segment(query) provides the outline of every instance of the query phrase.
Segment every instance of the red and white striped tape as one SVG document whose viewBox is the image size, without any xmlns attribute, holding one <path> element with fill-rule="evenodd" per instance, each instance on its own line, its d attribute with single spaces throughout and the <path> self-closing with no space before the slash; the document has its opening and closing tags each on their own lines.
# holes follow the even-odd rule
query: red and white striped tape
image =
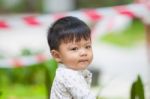
<svg viewBox="0 0 150 99">
<path fill-rule="evenodd" d="M 70 16 L 75 16 L 81 19 L 86 22 L 97 22 L 99 20 L 103 20 L 106 18 L 104 17 L 112 16 L 112 17 L 116 15 L 118 16 L 120 13 L 120 15 L 124 15 L 130 17 L 130 18 L 134 17 L 138 17 L 142 18 L 147 12 L 150 12 L 150 10 L 146 5 L 142 4 L 129 4 L 131 5 L 120 6 L 110 7 L 95 9 L 91 9 L 76 11 L 66 13 L 46 15 L 31 15 L 18 17 L 12 20 L 8 19 L 5 19 L 5 17 L 1 18 L 0 19 L 0 30 L 2 29 L 6 29 L 11 28 L 9 29 L 24 27 L 29 27 L 45 25 L 49 26 L 49 25 L 57 19 L 61 17 L 67 16 L 72 15 Z"/>
<path fill-rule="evenodd" d="M 37 54 L 39 55 L 31 56 L 26 56 L 17 58 L 13 58 L 0 60 L 0 68 L 12 68 L 26 66 L 31 66 L 29 65 L 40 63 L 49 59 L 48 57 L 42 54 Z"/>
</svg>

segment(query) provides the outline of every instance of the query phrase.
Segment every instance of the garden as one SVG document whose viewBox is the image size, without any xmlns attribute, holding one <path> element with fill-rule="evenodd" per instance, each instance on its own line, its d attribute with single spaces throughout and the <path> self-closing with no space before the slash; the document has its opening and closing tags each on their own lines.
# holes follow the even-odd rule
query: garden
<svg viewBox="0 0 150 99">
<path fill-rule="evenodd" d="M 82 19 L 87 22 L 90 27 L 94 30 L 96 25 L 100 22 L 101 27 L 97 27 L 102 29 L 93 35 L 93 40 L 94 42 L 93 51 L 97 51 L 95 56 L 97 61 L 94 60 L 95 63 L 91 65 L 95 69 L 91 69 L 93 74 L 92 90 L 96 95 L 98 99 L 148 99 L 149 91 L 147 88 L 149 86 L 147 74 L 148 56 L 147 51 L 149 50 L 147 46 L 147 35 L 145 29 L 145 25 L 140 18 L 144 17 L 148 15 L 145 8 L 143 11 L 143 5 L 134 5 L 133 0 L 117 0 L 113 1 L 103 0 L 74 0 L 74 8 L 71 9 L 76 11 L 61 13 L 56 13 L 56 15 L 50 12 L 47 12 L 46 8 L 50 8 L 45 6 L 43 1 L 48 2 L 48 0 L 0 0 L 0 67 L 0 99 L 50 99 L 50 93 L 51 87 L 55 74 L 55 72 L 59 64 L 53 59 L 50 56 L 45 58 L 46 51 L 44 46 L 45 42 L 42 35 L 41 37 L 42 32 L 46 32 L 47 26 L 53 21 L 62 16 L 66 14 L 74 15 Z M 32 48 L 28 47 L 24 47 L 20 50 L 15 55 L 11 55 L 10 52 L 19 46 L 16 46 L 22 43 L 32 46 Z M 120 25 L 127 27 L 119 31 L 110 31 L 116 24 L 120 24 L 116 27 L 122 26 Z M 39 49 L 34 46 L 34 44 L 40 46 Z M 105 77 L 110 79 L 105 81 Z M 86 12 L 86 8 L 90 10 Z M 30 17 L 26 17 L 26 13 Z M 103 36 L 102 34 L 101 32 L 105 32 Z M 14 39 L 15 36 L 19 38 Z M 44 41 L 44 45 L 42 42 L 42 39 Z M 134 0 L 137 1 L 143 1 L 141 0 Z M 6 48 L 3 50 L 4 46 Z M 40 57 L 42 56 L 44 52 L 44 56 Z M 120 83 L 119 81 L 123 79 Z M 115 79 L 119 78 L 119 80 Z M 126 6 L 119 6 L 124 5 Z"/>
</svg>

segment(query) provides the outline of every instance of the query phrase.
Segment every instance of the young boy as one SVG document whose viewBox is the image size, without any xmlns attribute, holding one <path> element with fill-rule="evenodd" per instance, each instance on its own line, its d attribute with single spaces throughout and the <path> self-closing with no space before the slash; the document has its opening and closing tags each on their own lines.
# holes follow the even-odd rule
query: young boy
<svg viewBox="0 0 150 99">
<path fill-rule="evenodd" d="M 51 91 L 51 95 L 50 98 L 53 99 L 96 99 L 94 95 L 91 93 L 90 88 L 92 74 L 87 70 L 88 65 L 92 62 L 93 56 L 91 44 L 91 33 L 90 29 L 84 22 L 77 18 L 71 16 L 65 17 L 64 17 L 56 21 L 51 27 L 48 32 L 48 36 L 47 37 L 49 46 L 53 57 L 60 65 L 57 69 Z"/>
</svg>

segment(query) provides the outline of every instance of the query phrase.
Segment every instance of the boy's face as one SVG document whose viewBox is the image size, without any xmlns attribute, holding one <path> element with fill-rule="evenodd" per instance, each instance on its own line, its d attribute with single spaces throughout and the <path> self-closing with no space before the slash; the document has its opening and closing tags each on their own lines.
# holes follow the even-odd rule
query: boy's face
<svg viewBox="0 0 150 99">
<path fill-rule="evenodd" d="M 73 41 L 75 42 L 63 43 L 62 42 L 59 48 L 59 51 L 55 52 L 58 53 L 54 56 L 52 52 L 52 54 L 56 60 L 62 63 L 68 67 L 69 68 L 76 70 L 82 70 L 86 68 L 87 68 L 87 67 L 91 62 L 93 58 L 93 56 L 91 44 L 91 40 L 90 39 L 86 40 L 82 39 L 78 42 Z"/>
</svg>

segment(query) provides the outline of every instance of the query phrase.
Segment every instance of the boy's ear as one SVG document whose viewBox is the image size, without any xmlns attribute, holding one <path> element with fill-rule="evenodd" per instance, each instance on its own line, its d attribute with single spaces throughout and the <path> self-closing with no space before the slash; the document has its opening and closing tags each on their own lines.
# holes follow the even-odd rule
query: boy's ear
<svg viewBox="0 0 150 99">
<path fill-rule="evenodd" d="M 55 50 L 51 50 L 51 54 L 55 60 L 59 63 L 61 62 L 61 56 L 59 52 L 60 51 Z"/>
</svg>

